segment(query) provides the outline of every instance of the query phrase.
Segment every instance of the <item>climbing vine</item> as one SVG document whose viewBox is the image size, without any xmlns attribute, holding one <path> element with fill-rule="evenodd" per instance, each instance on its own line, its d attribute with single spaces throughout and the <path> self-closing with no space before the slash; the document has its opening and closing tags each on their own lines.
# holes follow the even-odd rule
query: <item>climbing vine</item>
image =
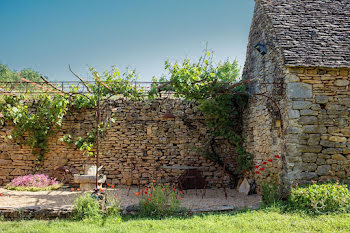
<svg viewBox="0 0 350 233">
<path fill-rule="evenodd" d="M 165 69 L 169 73 L 167 77 L 161 77 L 159 81 L 165 83 L 159 86 L 154 85 L 150 91 L 151 98 L 165 91 L 169 91 L 173 92 L 175 96 L 184 98 L 191 101 L 197 101 L 199 110 L 203 113 L 212 137 L 207 144 L 206 148 L 202 148 L 203 155 L 215 162 L 224 165 L 223 159 L 214 150 L 215 138 L 222 137 L 226 139 L 235 146 L 238 157 L 238 169 L 230 172 L 229 168 L 225 168 L 229 172 L 239 174 L 244 170 L 250 170 L 253 156 L 244 149 L 244 138 L 242 135 L 242 117 L 243 111 L 248 101 L 248 96 L 245 92 L 245 87 L 244 82 L 240 82 L 239 74 L 240 70 L 236 61 L 231 62 L 227 60 L 226 62 L 216 64 L 213 60 L 212 53 L 206 51 L 204 55 L 197 62 L 191 62 L 190 59 L 186 59 L 181 63 L 175 63 L 171 64 L 169 61 L 165 62 Z"/>
<path fill-rule="evenodd" d="M 238 156 L 239 168 L 231 173 L 239 174 L 244 170 L 249 170 L 251 166 L 252 155 L 244 149 L 244 137 L 242 137 L 242 114 L 248 100 L 248 96 L 245 92 L 244 82 L 239 79 L 240 70 L 236 61 L 231 62 L 227 60 L 222 63 L 214 63 L 212 53 L 207 51 L 196 63 L 186 59 L 181 63 L 165 61 L 165 69 L 168 73 L 155 82 L 148 91 L 148 98 L 152 99 L 166 92 L 171 92 L 176 97 L 180 97 L 190 101 L 197 101 L 199 109 L 203 114 L 210 131 L 211 137 L 207 144 L 206 148 L 202 148 L 202 154 L 214 162 L 224 165 L 222 158 L 214 150 L 215 138 L 222 137 L 234 145 Z M 70 108 L 79 109 L 105 109 L 111 99 L 121 97 L 137 100 L 143 99 L 146 90 L 135 85 L 138 78 L 135 70 L 120 73 L 119 68 L 114 67 L 102 74 L 91 68 L 93 83 L 88 83 L 71 70 L 74 75 L 82 81 L 87 89 L 87 93 L 79 93 L 77 86 L 72 86 L 70 91 L 58 92 L 58 88 L 52 85 L 51 92 L 39 95 L 30 101 L 23 96 L 15 95 L 4 96 L 0 103 L 0 112 L 3 117 L 2 125 L 6 121 L 12 121 L 15 127 L 11 134 L 13 138 L 36 149 L 37 156 L 39 165 L 43 156 L 48 150 L 48 137 L 53 134 L 55 128 L 60 127 L 64 116 Z M 112 117 L 106 122 L 101 122 L 84 136 L 80 136 L 68 134 L 64 135 L 61 140 L 70 144 L 92 156 L 94 155 L 94 145 L 98 135 L 102 135 L 113 121 Z M 98 106 L 99 102 L 103 105 Z"/>
<path fill-rule="evenodd" d="M 7 121 L 11 121 L 14 126 L 10 137 L 16 140 L 22 144 L 26 144 L 35 149 L 33 151 L 37 158 L 37 163 L 40 164 L 43 156 L 48 150 L 48 137 L 53 134 L 53 130 L 61 126 L 63 117 L 67 110 L 68 99 L 64 96 L 56 95 L 51 96 L 46 94 L 42 94 L 28 101 L 23 95 L 5 95 L 0 105 L 0 111 L 3 116 L 2 125 Z"/>
</svg>

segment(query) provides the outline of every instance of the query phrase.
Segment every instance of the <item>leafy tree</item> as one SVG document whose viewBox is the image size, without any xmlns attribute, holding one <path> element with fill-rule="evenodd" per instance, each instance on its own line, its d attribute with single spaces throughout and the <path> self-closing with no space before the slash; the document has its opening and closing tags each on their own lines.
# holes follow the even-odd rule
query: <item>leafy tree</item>
<svg viewBox="0 0 350 233">
<path fill-rule="evenodd" d="M 16 71 L 13 70 L 13 71 L 8 68 L 9 67 L 3 64 L 0 64 L 0 82 L 19 82 L 20 80 L 20 78 Z M 37 72 L 31 69 L 29 69 L 25 68 L 20 71 L 23 78 L 27 79 L 34 82 L 41 82 L 40 73 Z"/>
</svg>

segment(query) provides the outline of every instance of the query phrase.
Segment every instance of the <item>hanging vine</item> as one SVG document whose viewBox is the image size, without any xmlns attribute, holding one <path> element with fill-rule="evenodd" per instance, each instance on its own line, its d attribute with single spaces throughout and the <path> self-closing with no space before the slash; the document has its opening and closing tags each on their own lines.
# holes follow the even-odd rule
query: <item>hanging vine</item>
<svg viewBox="0 0 350 233">
<path fill-rule="evenodd" d="M 238 156 L 237 160 L 239 167 L 235 171 L 231 171 L 227 166 L 226 170 L 232 174 L 240 174 L 244 170 L 250 170 L 253 156 L 244 149 L 244 138 L 242 135 L 242 117 L 243 111 L 248 101 L 248 96 L 245 92 L 245 83 L 248 81 L 240 81 L 239 75 L 240 71 L 236 60 L 232 62 L 228 61 L 216 64 L 213 60 L 212 53 L 206 51 L 204 55 L 196 62 L 191 62 L 190 59 L 186 59 L 181 63 L 177 63 L 171 64 L 169 61 L 165 62 L 165 68 L 168 72 L 167 79 L 165 75 L 159 79 L 163 84 L 153 86 L 149 93 L 151 99 L 163 92 L 173 92 L 176 97 L 181 97 L 191 101 L 197 101 L 199 109 L 203 114 L 211 136 L 206 147 L 201 150 L 203 155 L 214 162 L 223 166 L 224 162 L 220 155 L 216 153 L 214 148 L 215 138 L 222 137 L 226 139 L 234 145 L 236 152 Z"/>
<path fill-rule="evenodd" d="M 181 63 L 171 64 L 168 60 L 165 64 L 165 70 L 169 73 L 157 80 L 163 84 L 153 84 L 148 92 L 148 98 L 152 99 L 164 92 L 173 92 L 175 97 L 180 97 L 190 101 L 197 101 L 199 109 L 203 114 L 211 136 L 206 148 L 201 153 L 215 163 L 224 164 L 220 155 L 216 153 L 214 148 L 215 138 L 222 137 L 234 145 L 238 158 L 238 169 L 234 171 L 226 170 L 239 175 L 243 170 L 250 170 L 251 166 L 252 155 L 244 149 L 244 138 L 242 134 L 242 114 L 248 100 L 248 96 L 245 92 L 245 81 L 239 81 L 239 75 L 240 71 L 237 62 L 226 61 L 216 64 L 211 53 L 207 51 L 196 63 L 186 59 Z M 110 71 L 106 71 L 102 75 L 92 68 L 90 69 L 94 83 L 88 83 L 70 69 L 75 76 L 85 85 L 87 93 L 78 93 L 77 87 L 72 86 L 69 92 L 61 91 L 42 77 L 43 81 L 49 85 L 48 93 L 44 93 L 29 101 L 22 95 L 5 95 L 0 102 L 0 113 L 4 116 L 2 123 L 9 120 L 15 126 L 11 136 L 21 143 L 37 149 L 36 151 L 39 165 L 43 156 L 48 151 L 47 138 L 53 134 L 54 130 L 62 125 L 62 120 L 69 108 L 82 109 L 105 109 L 109 100 L 114 98 L 122 97 L 134 100 L 140 100 L 144 98 L 145 89 L 136 87 L 135 84 L 138 78 L 135 70 L 122 73 L 114 66 Z M 65 134 L 61 140 L 70 144 L 92 156 L 94 155 L 94 146 L 98 136 L 103 134 L 104 130 L 108 128 L 113 119 L 106 122 L 101 122 L 84 136 Z"/>
</svg>

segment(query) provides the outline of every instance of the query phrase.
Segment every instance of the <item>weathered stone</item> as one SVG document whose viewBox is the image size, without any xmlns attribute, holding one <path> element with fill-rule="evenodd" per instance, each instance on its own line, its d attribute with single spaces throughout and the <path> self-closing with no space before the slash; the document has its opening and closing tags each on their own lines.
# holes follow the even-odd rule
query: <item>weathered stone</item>
<svg viewBox="0 0 350 233">
<path fill-rule="evenodd" d="M 296 127 L 288 127 L 287 130 L 287 134 L 297 134 L 301 133 L 301 129 Z"/>
<path fill-rule="evenodd" d="M 302 156 L 302 158 L 303 162 L 310 163 L 315 163 L 317 159 L 317 154 L 313 153 L 304 153 Z"/>
<path fill-rule="evenodd" d="M 335 83 L 336 86 L 340 86 L 340 87 L 344 86 L 348 86 L 350 83 L 350 81 L 348 80 L 336 80 Z"/>
<path fill-rule="evenodd" d="M 300 114 L 298 110 L 289 110 L 288 113 L 288 117 L 291 119 L 298 119 L 300 116 Z"/>
<path fill-rule="evenodd" d="M 312 85 L 304 83 L 296 82 L 298 83 L 289 83 L 287 86 L 286 92 L 287 98 L 311 98 L 313 94 L 312 89 Z"/>
<path fill-rule="evenodd" d="M 312 163 L 304 163 L 303 166 L 302 170 L 303 169 L 305 171 L 311 172 L 316 170 L 318 166 L 316 165 L 318 164 Z"/>
<path fill-rule="evenodd" d="M 338 154 L 336 154 L 332 156 L 332 159 L 337 160 L 343 161 L 347 160 L 346 157 L 342 156 L 344 155 Z"/>
<path fill-rule="evenodd" d="M 335 147 L 335 142 L 332 142 L 328 140 L 322 140 L 320 141 L 320 145 L 321 145 L 325 147 Z"/>
<path fill-rule="evenodd" d="M 320 134 L 310 134 L 310 136 L 308 140 L 308 145 L 315 146 L 313 145 L 318 145 L 320 142 Z"/>
<path fill-rule="evenodd" d="M 299 124 L 304 125 L 311 125 L 318 124 L 318 120 L 317 117 L 313 116 L 302 116 L 301 118 L 300 116 L 299 123 Z"/>
<path fill-rule="evenodd" d="M 331 166 L 329 165 L 322 165 L 318 167 L 317 170 L 317 174 L 321 176 L 329 175 L 329 174 L 331 170 Z"/>
<path fill-rule="evenodd" d="M 317 111 L 312 110 L 308 109 L 304 109 L 306 110 L 300 110 L 300 115 L 303 116 L 315 116 L 319 115 L 319 112 Z"/>
<path fill-rule="evenodd" d="M 350 106 L 350 98 L 339 98 L 338 102 L 339 100 L 339 104 L 347 106 Z"/>
<path fill-rule="evenodd" d="M 326 133 L 327 131 L 326 127 L 317 125 L 304 125 L 302 129 L 302 131 L 303 133 L 320 134 Z"/>
<path fill-rule="evenodd" d="M 312 102 L 308 101 L 293 101 L 293 109 L 298 110 L 307 109 L 311 108 L 312 104 Z"/>
<path fill-rule="evenodd" d="M 332 110 L 339 111 L 345 110 L 346 108 L 345 106 L 333 103 L 327 103 L 325 108 L 328 110 Z"/>
<path fill-rule="evenodd" d="M 328 96 L 315 96 L 315 99 L 316 103 L 321 104 L 326 104 L 328 102 L 329 98 Z"/>
<path fill-rule="evenodd" d="M 322 148 L 322 146 L 302 146 L 304 145 L 300 146 L 300 151 L 303 152 L 317 153 L 321 152 Z"/>
<path fill-rule="evenodd" d="M 346 142 L 347 140 L 347 138 L 345 137 L 335 136 L 331 136 L 330 138 L 329 136 L 329 141 L 334 142 Z"/>
</svg>

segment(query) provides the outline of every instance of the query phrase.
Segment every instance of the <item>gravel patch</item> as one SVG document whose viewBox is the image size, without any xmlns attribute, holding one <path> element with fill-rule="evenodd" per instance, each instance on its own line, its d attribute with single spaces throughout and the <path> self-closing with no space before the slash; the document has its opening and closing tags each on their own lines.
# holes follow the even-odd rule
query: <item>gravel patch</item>
<svg viewBox="0 0 350 233">
<path fill-rule="evenodd" d="M 69 209 L 73 207 L 73 202 L 76 197 L 84 193 L 85 192 L 79 191 L 62 190 L 33 192 L 23 191 L 13 191 L 0 188 L 0 208 L 8 207 L 13 208 L 36 208 L 40 207 L 41 209 L 56 208 L 64 208 Z M 202 199 L 202 194 L 203 190 L 197 190 L 197 196 L 195 190 L 189 190 L 185 192 L 181 202 L 181 206 L 190 209 L 202 209 L 219 210 L 227 208 L 238 208 L 240 209 L 245 207 L 254 208 L 261 202 L 261 197 L 256 194 L 247 196 L 232 189 L 227 189 L 228 196 L 226 200 L 223 189 L 208 189 L 205 191 L 205 195 Z M 107 192 L 111 195 L 117 195 L 123 209 L 130 205 L 138 204 L 138 198 L 135 194 L 139 189 L 132 187 L 128 196 L 128 189 L 124 187 L 119 187 L 115 189 L 108 189 Z"/>
</svg>

